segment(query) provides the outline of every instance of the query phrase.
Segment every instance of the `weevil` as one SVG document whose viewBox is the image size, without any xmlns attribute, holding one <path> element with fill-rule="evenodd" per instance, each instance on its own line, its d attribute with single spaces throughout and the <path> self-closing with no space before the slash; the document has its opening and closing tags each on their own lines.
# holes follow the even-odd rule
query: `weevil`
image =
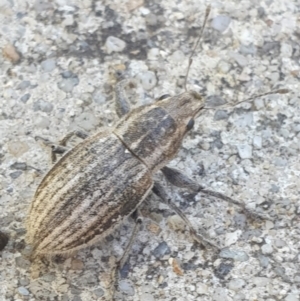
<svg viewBox="0 0 300 301">
<path fill-rule="evenodd" d="M 195 119 L 204 108 L 204 99 L 197 91 L 186 91 L 176 96 L 164 95 L 151 104 L 141 106 L 130 111 L 129 104 L 124 92 L 124 85 L 129 82 L 120 81 L 116 88 L 117 113 L 121 118 L 111 130 L 101 130 L 92 136 L 88 136 L 80 131 L 76 131 L 66 136 L 58 146 L 50 143 L 52 148 L 52 158 L 55 159 L 57 153 L 63 154 L 41 181 L 35 193 L 31 206 L 27 222 L 27 240 L 33 247 L 33 258 L 43 255 L 70 254 L 93 244 L 101 240 L 109 234 L 128 216 L 138 213 L 139 207 L 152 190 L 163 202 L 168 204 L 174 211 L 184 219 L 194 238 L 200 242 L 219 248 L 207 238 L 205 234 L 197 232 L 180 209 L 175 206 L 161 184 L 155 181 L 153 177 L 157 172 L 161 171 L 167 181 L 176 186 L 218 197 L 235 204 L 243 205 L 219 193 L 206 189 L 177 170 L 166 165 L 175 157 L 181 146 L 184 137 L 193 127 Z M 70 150 L 66 148 L 66 143 L 73 134 L 85 139 Z M 122 268 L 138 228 L 136 225 L 131 239 L 120 261 L 118 266 Z M 208 16 L 209 9 L 207 9 L 202 31 Z M 193 61 L 190 57 L 188 70 Z M 248 211 L 251 215 L 256 213 Z M 200 41 L 201 34 L 196 44 Z"/>
</svg>

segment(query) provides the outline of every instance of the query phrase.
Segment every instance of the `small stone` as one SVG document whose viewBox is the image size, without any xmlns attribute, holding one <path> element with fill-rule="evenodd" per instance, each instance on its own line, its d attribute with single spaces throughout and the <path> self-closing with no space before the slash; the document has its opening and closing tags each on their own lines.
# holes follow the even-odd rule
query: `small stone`
<svg viewBox="0 0 300 301">
<path fill-rule="evenodd" d="M 215 107 L 223 105 L 227 103 L 228 102 L 221 97 L 217 95 L 211 95 L 213 96 L 209 96 L 206 101 L 206 106 L 211 107 Z"/>
<path fill-rule="evenodd" d="M 100 288 L 98 288 L 93 291 L 93 292 L 96 296 L 100 298 L 101 297 L 104 295 L 104 290 Z"/>
<path fill-rule="evenodd" d="M 238 150 L 238 153 L 241 159 L 248 159 L 252 158 L 252 147 L 249 145 L 239 145 L 237 146 Z"/>
<path fill-rule="evenodd" d="M 226 301 L 228 300 L 226 290 L 224 288 L 218 287 L 220 288 L 217 288 L 212 296 L 212 300 L 215 301 Z"/>
<path fill-rule="evenodd" d="M 156 86 L 157 82 L 157 80 L 154 72 L 150 71 L 145 71 L 138 74 L 138 79 L 143 88 L 143 89 L 147 90 L 151 90 L 152 89 Z"/>
<path fill-rule="evenodd" d="M 20 60 L 20 56 L 16 49 L 14 45 L 10 44 L 8 44 L 3 48 L 2 52 L 4 57 L 11 61 L 11 62 L 15 64 Z"/>
<path fill-rule="evenodd" d="M 152 295 L 148 293 L 143 293 L 141 296 L 140 300 L 147 301 L 154 301 L 155 300 L 153 296 L 154 295 Z"/>
<path fill-rule="evenodd" d="M 40 111 L 48 113 L 52 111 L 53 109 L 53 105 L 49 102 L 45 101 L 42 99 L 39 100 L 33 103 L 33 110 L 36 111 Z"/>
<path fill-rule="evenodd" d="M 13 179 L 15 179 L 19 177 L 22 173 L 22 171 L 20 170 L 13 172 L 8 175 Z"/>
<path fill-rule="evenodd" d="M 78 77 L 73 77 L 69 78 L 63 78 L 58 84 L 58 88 L 67 93 L 72 91 L 75 86 L 79 84 L 79 80 Z"/>
<path fill-rule="evenodd" d="M 25 153 L 29 150 L 27 143 L 20 141 L 10 141 L 12 142 L 8 142 L 7 146 L 9 153 L 18 158 L 19 157 Z"/>
<path fill-rule="evenodd" d="M 231 263 L 225 263 L 221 262 L 221 264 L 216 268 L 214 272 L 217 277 L 221 279 L 225 279 L 223 278 L 226 277 L 230 272 L 233 268 L 235 266 Z"/>
<path fill-rule="evenodd" d="M 83 262 L 81 260 L 77 259 L 73 259 L 71 263 L 71 269 L 74 270 L 82 270 L 84 266 Z"/>
<path fill-rule="evenodd" d="M 157 25 L 158 21 L 158 19 L 156 15 L 152 13 L 150 13 L 146 15 L 145 19 L 147 26 L 151 26 L 153 27 Z"/>
<path fill-rule="evenodd" d="M 105 103 L 106 99 L 106 98 L 102 93 L 101 91 L 97 90 L 93 93 L 92 97 L 93 99 L 93 100 L 95 103 L 100 105 Z"/>
<path fill-rule="evenodd" d="M 29 99 L 31 96 L 31 94 L 27 93 L 20 98 L 21 102 L 26 103 Z"/>
<path fill-rule="evenodd" d="M 263 254 L 268 255 L 273 253 L 273 249 L 271 244 L 264 244 L 261 248 Z"/>
<path fill-rule="evenodd" d="M 230 54 L 231 58 L 232 58 L 236 61 L 239 66 L 244 67 L 248 65 L 248 59 L 244 56 L 238 53 L 232 53 Z"/>
<path fill-rule="evenodd" d="M 231 21 L 231 18 L 225 15 L 218 15 L 212 20 L 211 25 L 214 29 L 218 31 L 223 32 L 227 29 Z"/>
<path fill-rule="evenodd" d="M 276 247 L 281 248 L 285 246 L 286 246 L 286 242 L 283 240 L 279 238 L 276 238 L 274 243 Z"/>
<path fill-rule="evenodd" d="M 43 70 L 43 71 L 47 72 L 51 72 L 55 69 L 56 65 L 56 60 L 54 58 L 50 58 L 50 59 L 45 60 L 41 62 L 41 67 Z"/>
<path fill-rule="evenodd" d="M 255 99 L 253 103 L 256 110 L 258 110 L 258 111 L 264 108 L 265 104 L 264 105 L 264 100 L 262 98 L 258 98 L 256 99 Z"/>
<path fill-rule="evenodd" d="M 227 233 L 225 237 L 225 246 L 229 246 L 237 242 L 242 232 L 241 230 L 237 230 L 237 231 L 231 233 Z"/>
<path fill-rule="evenodd" d="M 166 242 L 161 242 L 152 252 L 153 255 L 158 259 L 162 258 L 163 256 L 171 253 L 170 249 Z"/>
<path fill-rule="evenodd" d="M 230 259 L 234 259 L 236 261 L 242 261 L 240 262 L 248 261 L 249 259 L 249 257 L 246 252 L 238 250 L 231 250 L 227 248 L 223 248 L 220 253 L 219 256 L 222 258 Z"/>
<path fill-rule="evenodd" d="M 24 258 L 20 256 L 21 257 L 17 257 L 15 260 L 16 262 L 16 266 L 22 269 L 23 269 L 27 270 L 30 266 L 30 261 L 25 259 Z"/>
<path fill-rule="evenodd" d="M 226 74 L 230 71 L 231 67 L 231 64 L 225 61 L 220 61 L 218 65 L 218 69 L 221 73 Z"/>
<path fill-rule="evenodd" d="M 273 162 L 275 166 L 283 167 L 287 166 L 287 160 L 283 158 L 279 157 L 275 157 L 275 160 L 274 158 Z"/>
<path fill-rule="evenodd" d="M 262 147 L 262 137 L 260 136 L 254 136 L 253 141 L 253 147 L 256 149 L 261 149 Z"/>
<path fill-rule="evenodd" d="M 125 294 L 130 296 L 134 296 L 135 292 L 134 293 L 134 288 L 131 282 L 132 281 L 126 280 L 121 280 L 119 283 L 119 290 Z"/>
<path fill-rule="evenodd" d="M 184 274 L 183 270 L 182 269 L 178 260 L 179 259 L 174 258 L 172 261 L 173 272 L 180 276 L 183 276 Z"/>
<path fill-rule="evenodd" d="M 252 44 L 248 44 L 250 45 L 241 45 L 240 47 L 240 51 L 242 54 L 249 55 L 249 54 L 252 55 L 256 54 L 257 50 L 257 48 Z"/>
<path fill-rule="evenodd" d="M 21 82 L 21 84 L 20 82 L 16 88 L 18 90 L 23 90 L 29 87 L 31 83 L 29 82 L 31 81 L 27 81 L 25 80 Z"/>
<path fill-rule="evenodd" d="M 169 217 L 168 216 L 167 222 L 169 227 L 175 231 L 184 231 L 186 226 L 185 223 L 181 217 L 177 215 L 173 215 Z"/>
<path fill-rule="evenodd" d="M 253 284 L 254 284 L 258 287 L 264 287 L 269 284 L 270 281 L 271 280 L 265 277 L 253 277 L 252 280 Z"/>
<path fill-rule="evenodd" d="M 122 40 L 118 38 L 113 36 L 109 36 L 106 41 L 105 46 L 108 54 L 112 53 L 113 52 L 121 52 L 125 49 L 126 45 L 126 43 Z"/>
<path fill-rule="evenodd" d="M 228 287 L 230 290 L 237 291 L 238 291 L 243 288 L 246 284 L 246 282 L 242 279 L 233 279 L 228 283 Z"/>
<path fill-rule="evenodd" d="M 229 117 L 229 115 L 227 111 L 223 110 L 217 110 L 214 116 L 214 120 L 216 121 L 223 120 L 227 120 Z"/>
<path fill-rule="evenodd" d="M 206 284 L 202 283 L 197 283 L 196 292 L 201 295 L 207 294 L 208 292 L 208 286 Z"/>
<path fill-rule="evenodd" d="M 261 254 L 258 254 L 258 259 L 261 267 L 266 268 L 269 264 L 269 258 Z"/>
<path fill-rule="evenodd" d="M 293 293 L 289 293 L 291 294 L 288 294 L 284 300 L 287 301 L 299 301 L 299 294 Z"/>
<path fill-rule="evenodd" d="M 19 287 L 18 290 L 19 293 L 24 296 L 28 296 L 29 295 L 29 291 L 24 287 Z"/>
</svg>

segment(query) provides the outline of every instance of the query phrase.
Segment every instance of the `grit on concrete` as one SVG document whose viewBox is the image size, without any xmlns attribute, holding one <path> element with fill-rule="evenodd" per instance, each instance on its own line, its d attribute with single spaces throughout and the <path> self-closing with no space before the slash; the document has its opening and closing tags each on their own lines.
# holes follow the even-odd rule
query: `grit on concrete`
<svg viewBox="0 0 300 301">
<path fill-rule="evenodd" d="M 211 1 L 211 12 L 201 45 L 196 51 L 187 86 L 201 93 L 213 109 L 204 111 L 196 121 L 194 129 L 187 136 L 177 158 L 170 163 L 209 188 L 226 194 L 274 217 L 274 221 L 254 221 L 246 217 L 241 210 L 220 200 L 173 189 L 174 200 L 184 211 L 197 229 L 204 228 L 215 242 L 226 248 L 219 254 L 196 245 L 178 217 L 151 194 L 142 208 L 144 223 L 131 252 L 129 264 L 123 269 L 118 300 L 178 300 L 276 300 L 299 301 L 300 272 L 300 230 L 299 226 L 300 212 L 299 194 L 300 180 L 300 102 L 298 92 L 300 88 L 300 2 L 296 0 L 250 0 L 222 1 Z M 57 141 L 72 129 L 80 128 L 94 134 L 102 126 L 111 127 L 117 119 L 113 104 L 114 70 L 124 70 L 139 83 L 136 91 L 131 91 L 133 106 L 145 104 L 165 93 L 175 94 L 181 91 L 189 55 L 200 29 L 208 1 L 196 0 L 191 1 L 125 0 L 121 1 L 63 0 L 0 0 L 1 95 L 0 102 L 0 229 L 10 237 L 9 243 L 0 254 L 0 300 L 109 300 L 110 273 L 114 260 L 120 257 L 129 238 L 133 223 L 129 220 L 109 237 L 96 245 L 60 262 L 52 260 L 38 279 L 30 279 L 30 262 L 26 259 L 25 220 L 29 205 L 35 190 L 42 177 L 34 168 L 45 174 L 50 167 L 49 154 L 35 139 L 35 135 Z M 259 93 L 267 92 L 278 88 L 289 88 L 290 94 L 269 95 L 233 107 L 233 103 Z"/>
</svg>

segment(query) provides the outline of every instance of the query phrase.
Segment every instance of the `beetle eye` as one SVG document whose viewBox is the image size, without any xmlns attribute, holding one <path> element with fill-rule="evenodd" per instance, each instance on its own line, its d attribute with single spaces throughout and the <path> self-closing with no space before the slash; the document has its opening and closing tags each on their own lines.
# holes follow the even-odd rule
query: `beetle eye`
<svg viewBox="0 0 300 301">
<path fill-rule="evenodd" d="M 157 99 L 155 100 L 159 101 L 170 97 L 170 94 L 165 94 L 161 96 Z"/>
<path fill-rule="evenodd" d="M 192 129 L 194 125 L 194 119 L 190 119 L 187 125 L 187 129 L 188 131 Z"/>
</svg>

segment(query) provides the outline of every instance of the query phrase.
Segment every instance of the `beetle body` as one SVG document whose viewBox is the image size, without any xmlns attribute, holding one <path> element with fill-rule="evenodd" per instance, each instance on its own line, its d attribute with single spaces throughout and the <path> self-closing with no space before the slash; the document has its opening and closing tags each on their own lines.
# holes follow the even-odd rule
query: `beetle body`
<svg viewBox="0 0 300 301">
<path fill-rule="evenodd" d="M 32 202 L 27 222 L 27 237 L 34 250 L 34 255 L 45 254 L 58 254 L 71 253 L 92 244 L 106 236 L 126 217 L 131 214 L 148 195 L 153 185 L 152 175 L 163 167 L 175 156 L 181 145 L 183 137 L 189 129 L 190 122 L 203 107 L 203 102 L 201 96 L 195 92 L 191 91 L 157 101 L 156 103 L 136 108 L 121 118 L 112 131 L 99 132 L 83 141 L 66 153 L 48 172 L 38 187 Z"/>
</svg>

